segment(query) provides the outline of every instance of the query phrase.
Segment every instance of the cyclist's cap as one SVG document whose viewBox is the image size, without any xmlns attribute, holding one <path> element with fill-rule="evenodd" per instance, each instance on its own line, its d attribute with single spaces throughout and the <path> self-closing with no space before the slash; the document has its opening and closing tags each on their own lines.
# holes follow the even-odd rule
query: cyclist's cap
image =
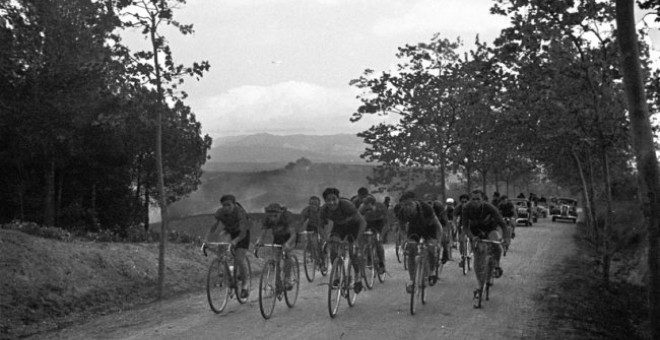
<svg viewBox="0 0 660 340">
<path fill-rule="evenodd" d="M 446 203 L 450 204 L 454 203 L 454 199 L 452 198 L 447 198 L 446 201 Z"/>
<path fill-rule="evenodd" d="M 405 191 L 401 196 L 399 201 L 402 202 L 411 199 L 415 199 L 416 197 L 415 193 L 412 191 Z"/>
<path fill-rule="evenodd" d="M 282 206 L 280 204 L 276 203 L 272 203 L 265 207 L 265 212 L 268 213 L 278 213 L 283 211 L 284 210 Z"/>
<path fill-rule="evenodd" d="M 236 199 L 234 195 L 228 194 L 226 195 L 221 196 L 220 201 L 220 203 L 224 203 L 226 201 L 230 201 L 234 203 L 236 202 Z"/>
</svg>

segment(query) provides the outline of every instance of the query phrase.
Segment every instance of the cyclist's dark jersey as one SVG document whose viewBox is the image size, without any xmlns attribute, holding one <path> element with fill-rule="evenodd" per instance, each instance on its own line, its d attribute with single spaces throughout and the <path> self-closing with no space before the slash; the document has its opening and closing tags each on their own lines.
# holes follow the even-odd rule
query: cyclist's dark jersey
<svg viewBox="0 0 660 340">
<path fill-rule="evenodd" d="M 432 222 L 434 217 L 436 217 L 433 208 L 428 203 L 421 201 L 415 201 L 416 205 L 416 210 L 413 216 L 406 216 L 404 209 L 400 208 L 395 212 L 398 219 L 403 223 L 408 223 L 408 228 L 407 232 L 409 237 L 414 234 L 418 235 L 427 239 L 438 239 L 437 228 Z"/>
<path fill-rule="evenodd" d="M 488 234 L 499 226 L 504 229 L 506 226 L 497 208 L 490 204 L 485 202 L 478 203 L 474 202 L 468 202 L 462 209 L 462 226 L 466 231 L 468 226 L 473 235 L 483 237 Z"/>
<path fill-rule="evenodd" d="M 337 235 L 342 239 L 348 235 L 352 236 L 353 240 L 356 240 L 359 232 L 359 221 L 352 219 L 348 222 L 345 221 L 358 213 L 357 209 L 349 200 L 342 198 L 339 199 L 338 207 L 332 212 L 326 203 L 323 205 L 320 212 L 320 218 L 324 225 L 328 221 L 332 221 L 334 225 L 333 228 L 332 233 Z"/>
<path fill-rule="evenodd" d="M 359 196 L 357 195 L 352 197 L 350 200 L 357 209 L 359 209 L 364 201 L 367 197 L 371 197 L 375 199 L 373 195 L 369 194 L 365 195 L 367 196 Z"/>
<path fill-rule="evenodd" d="M 507 201 L 505 202 L 501 202 L 498 206 L 498 208 L 503 218 L 512 218 L 515 216 L 514 207 L 513 203 L 511 201 Z"/>
<path fill-rule="evenodd" d="M 453 221 L 454 219 L 454 211 L 455 209 L 453 205 L 447 205 L 446 212 L 447 212 L 446 215 L 448 221 Z"/>
<path fill-rule="evenodd" d="M 302 221 L 309 220 L 306 230 L 309 231 L 317 231 L 321 225 L 320 212 L 320 207 L 315 210 L 309 206 L 305 208 L 301 211 Z"/>
<path fill-rule="evenodd" d="M 285 211 L 280 214 L 279 219 L 275 221 L 270 221 L 269 219 L 265 219 L 263 224 L 264 230 L 271 229 L 273 234 L 273 243 L 281 245 L 289 239 L 291 235 L 291 223 L 293 219 L 293 215 L 290 211 Z"/>
<path fill-rule="evenodd" d="M 363 216 L 367 224 L 367 230 L 372 229 L 380 233 L 381 233 L 387 221 L 387 209 L 383 203 L 377 202 L 375 205 L 367 207 L 363 205 L 359 210 L 360 214 Z"/>
<path fill-rule="evenodd" d="M 240 204 L 236 203 L 236 207 L 232 212 L 228 213 L 221 208 L 216 211 L 215 215 L 215 219 L 221 222 L 224 226 L 224 230 L 229 234 L 231 238 L 235 238 L 239 236 L 240 232 L 240 226 L 243 221 L 247 226 L 246 236 L 235 246 L 238 248 L 243 248 L 248 249 L 250 237 L 249 222 L 248 216 L 244 208 Z"/>
<path fill-rule="evenodd" d="M 429 202 L 426 203 L 429 203 L 433 208 L 433 210 L 441 225 L 444 227 L 447 225 L 448 221 L 447 214 L 444 204 L 439 201 L 433 201 Z"/>
</svg>

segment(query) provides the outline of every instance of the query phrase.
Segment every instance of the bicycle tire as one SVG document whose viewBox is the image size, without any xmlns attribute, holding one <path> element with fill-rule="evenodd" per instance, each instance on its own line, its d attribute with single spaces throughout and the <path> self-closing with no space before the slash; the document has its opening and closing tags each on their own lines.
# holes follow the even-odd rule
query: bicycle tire
<svg viewBox="0 0 660 340">
<path fill-rule="evenodd" d="M 467 269 L 468 271 L 472 270 L 472 263 L 473 255 L 474 255 L 471 249 L 472 249 L 472 241 L 469 240 L 469 238 L 466 238 L 466 250 L 467 258 L 466 263 Z"/>
<path fill-rule="evenodd" d="M 328 308 L 331 319 L 337 315 L 339 305 L 342 298 L 342 291 L 345 279 L 344 274 L 343 265 L 343 261 L 338 257 L 334 262 L 331 270 L 329 275 L 328 288 Z M 336 279 L 339 282 L 335 285 L 334 283 Z"/>
<path fill-rule="evenodd" d="M 289 260 L 291 263 L 291 280 L 293 280 L 293 287 L 290 291 L 285 289 L 285 301 L 288 307 L 291 308 L 294 306 L 297 300 L 299 292 L 300 277 L 299 262 L 295 255 L 290 255 Z"/>
<path fill-rule="evenodd" d="M 217 314 L 222 312 L 226 307 L 229 297 L 230 291 L 231 293 L 229 270 L 226 264 L 219 259 L 214 259 L 210 264 L 207 276 L 207 298 L 212 311 Z"/>
<path fill-rule="evenodd" d="M 422 304 L 426 304 L 426 291 L 428 280 L 430 270 L 428 260 L 424 259 L 420 262 L 420 264 L 422 268 L 422 273 L 420 277 L 420 299 L 422 303 Z"/>
<path fill-rule="evenodd" d="M 376 273 L 376 258 L 375 249 L 372 243 L 368 243 L 364 248 L 363 252 L 364 256 L 363 271 L 363 276 L 365 279 L 365 284 L 368 290 L 373 289 L 375 281 Z"/>
<path fill-rule="evenodd" d="M 316 264 L 314 260 L 313 251 L 312 247 L 310 242 L 308 242 L 303 251 L 303 260 L 305 275 L 308 282 L 313 282 L 315 277 L 315 271 Z"/>
<path fill-rule="evenodd" d="M 328 275 L 330 263 L 329 255 L 327 251 L 322 248 L 323 241 L 322 240 L 320 234 L 317 234 L 317 249 L 319 256 L 318 260 L 319 270 L 322 276 L 324 276 Z"/>
<path fill-rule="evenodd" d="M 385 281 L 385 273 L 384 269 L 382 272 L 380 269 L 381 265 L 379 262 L 379 270 L 377 270 L 377 276 L 380 283 L 384 283 Z M 382 261 L 383 261 L 382 265 L 384 268 L 384 264 L 385 260 L 384 255 Z"/>
<path fill-rule="evenodd" d="M 234 273 L 232 273 L 235 282 L 237 282 L 234 288 L 237 300 L 240 304 L 244 304 L 248 302 L 250 295 L 252 291 L 252 276 L 251 265 L 248 257 L 246 256 L 244 257 L 247 270 L 247 286 L 248 296 L 242 299 L 241 295 L 242 285 L 238 285 L 237 273 L 238 269 L 237 266 L 234 266 Z"/>
<path fill-rule="evenodd" d="M 259 290 L 259 304 L 261 313 L 264 319 L 269 319 L 272 315 L 277 298 L 277 281 L 276 264 L 274 260 L 269 260 L 263 267 L 260 279 Z"/>
<path fill-rule="evenodd" d="M 353 307 L 355 305 L 357 297 L 357 293 L 355 291 L 355 286 L 357 282 L 361 281 L 361 277 L 354 267 L 351 259 L 349 254 L 347 262 L 345 269 L 346 273 L 345 287 L 346 291 L 346 297 L 349 307 Z"/>
<path fill-rule="evenodd" d="M 416 304 L 419 297 L 419 284 L 421 275 L 421 271 L 419 270 L 421 262 L 421 256 L 416 256 L 414 262 L 415 266 L 411 291 L 410 296 L 410 311 L 411 315 L 415 315 L 416 311 Z"/>
</svg>

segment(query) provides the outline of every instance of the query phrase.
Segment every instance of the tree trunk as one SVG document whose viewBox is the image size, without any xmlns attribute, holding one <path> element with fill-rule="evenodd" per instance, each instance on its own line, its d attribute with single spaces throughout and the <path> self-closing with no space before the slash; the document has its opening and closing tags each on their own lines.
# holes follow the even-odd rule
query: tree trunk
<svg viewBox="0 0 660 340">
<path fill-rule="evenodd" d="M 496 192 L 500 192 L 499 181 L 499 171 L 496 169 L 494 172 L 495 186 L 495 190 Z"/>
<path fill-rule="evenodd" d="M 658 161 L 655 151 L 652 131 L 643 83 L 635 24 L 634 12 L 635 2 L 631 0 L 616 0 L 616 15 L 618 42 L 622 58 L 621 62 L 632 135 L 633 145 L 636 156 L 637 165 L 642 185 L 642 190 L 647 198 L 649 217 L 647 221 L 649 279 L 648 284 L 649 319 L 651 327 L 651 338 L 660 340 L 660 284 L 660 224 L 660 205 L 657 197 L 660 192 L 660 172 L 658 168 Z"/>
<path fill-rule="evenodd" d="M 48 164 L 45 173 L 45 184 L 44 207 L 44 225 L 49 226 L 55 226 L 55 201 L 55 163 L 52 159 Z"/>
<path fill-rule="evenodd" d="M 150 222 L 149 217 L 149 213 L 150 193 L 148 188 L 145 184 L 144 191 L 144 201 L 143 208 L 144 220 L 144 224 L 145 232 L 149 232 L 149 226 Z"/>
<path fill-rule="evenodd" d="M 604 183 L 605 187 L 606 205 L 606 214 L 603 231 L 602 252 L 603 250 L 602 256 L 603 284 L 607 287 L 609 284 L 611 257 L 612 254 L 610 250 L 611 248 L 610 244 L 611 228 L 613 211 L 612 205 L 611 182 L 610 177 L 609 160 L 607 155 L 607 151 L 603 148 L 602 152 Z"/>
<path fill-rule="evenodd" d="M 484 193 L 485 194 L 487 194 L 486 189 L 487 191 L 486 185 L 487 187 L 487 171 L 482 171 L 482 185 Z"/>
<path fill-rule="evenodd" d="M 447 198 L 446 189 L 446 163 L 445 165 L 446 159 L 446 151 L 445 151 L 441 153 L 440 166 L 440 174 L 441 178 L 440 183 L 440 194 L 442 198 L 442 202 L 445 202 Z"/>
<path fill-rule="evenodd" d="M 468 162 L 466 164 L 466 169 L 467 187 L 467 193 L 471 193 L 472 189 L 471 176 L 471 163 L 469 159 Z"/>
<path fill-rule="evenodd" d="M 592 210 L 590 197 L 589 192 L 588 183 L 585 176 L 583 167 L 581 162 L 579 156 L 574 148 L 571 148 L 571 152 L 577 168 L 583 188 L 583 195 L 585 198 L 584 202 L 585 216 L 587 226 L 587 230 L 592 233 L 591 237 L 594 237 L 592 228 L 593 222 L 590 215 Z"/>
<path fill-rule="evenodd" d="M 165 255 L 166 236 L 168 219 L 167 216 L 167 205 L 164 184 L 163 161 L 162 143 L 163 107 L 165 105 L 161 79 L 160 74 L 160 66 L 158 56 L 158 49 L 156 41 L 156 26 L 157 28 L 156 18 L 152 15 L 151 40 L 153 48 L 157 91 L 159 104 L 157 109 L 158 113 L 156 128 L 156 150 L 157 184 L 159 195 L 159 205 L 161 212 L 160 245 L 159 246 L 158 289 L 158 300 L 162 299 L 164 295 Z"/>
</svg>

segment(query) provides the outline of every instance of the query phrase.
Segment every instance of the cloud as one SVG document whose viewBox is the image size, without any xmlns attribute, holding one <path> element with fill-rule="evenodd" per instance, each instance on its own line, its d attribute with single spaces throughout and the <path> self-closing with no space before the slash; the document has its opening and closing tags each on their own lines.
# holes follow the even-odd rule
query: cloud
<svg viewBox="0 0 660 340">
<path fill-rule="evenodd" d="M 387 36 L 408 33 L 430 33 L 451 31 L 452 32 L 497 32 L 507 24 L 508 19 L 501 16 L 496 16 L 489 13 L 490 0 L 423 0 L 418 2 L 400 17 L 380 19 L 373 27 L 373 33 L 382 36 Z"/>
<path fill-rule="evenodd" d="M 294 81 L 288 81 L 269 86 L 243 86 L 231 89 L 217 96 L 208 99 L 202 109 L 197 111 L 197 118 L 202 124 L 204 132 L 214 137 L 266 132 L 276 134 L 321 134 L 354 133 L 364 130 L 385 118 L 379 117 L 370 117 L 353 124 L 348 120 L 359 105 L 352 88 L 329 88 L 309 83 Z"/>
</svg>

